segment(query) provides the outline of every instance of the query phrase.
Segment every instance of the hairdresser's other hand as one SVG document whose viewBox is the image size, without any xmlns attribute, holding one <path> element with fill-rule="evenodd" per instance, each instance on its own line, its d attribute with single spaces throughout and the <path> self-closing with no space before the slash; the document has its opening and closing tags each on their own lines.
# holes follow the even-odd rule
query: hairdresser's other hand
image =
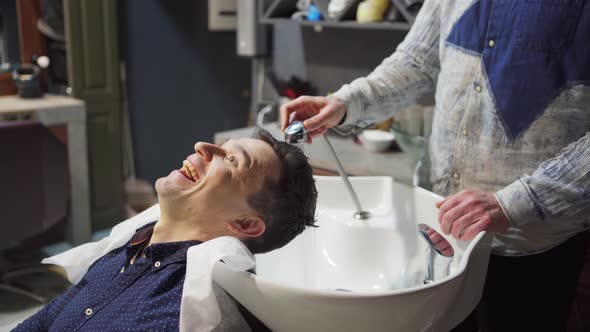
<svg viewBox="0 0 590 332">
<path fill-rule="evenodd" d="M 476 190 L 464 190 L 454 195 L 451 195 L 436 204 L 436 207 L 440 209 L 438 219 L 442 231 L 446 234 L 461 240 L 469 240 L 474 238 L 480 231 L 503 232 L 507 230 L 510 226 L 510 222 L 504 213 L 496 198 L 492 193 Z"/>
<path fill-rule="evenodd" d="M 326 130 L 334 126 L 338 125 L 346 113 L 346 105 L 340 100 L 333 96 L 328 97 L 318 96 L 302 96 L 285 104 L 280 108 L 281 118 L 281 128 L 284 131 L 288 124 L 294 121 L 303 121 L 307 132 L 309 142 L 311 142 L 311 138 L 324 134 Z"/>
</svg>

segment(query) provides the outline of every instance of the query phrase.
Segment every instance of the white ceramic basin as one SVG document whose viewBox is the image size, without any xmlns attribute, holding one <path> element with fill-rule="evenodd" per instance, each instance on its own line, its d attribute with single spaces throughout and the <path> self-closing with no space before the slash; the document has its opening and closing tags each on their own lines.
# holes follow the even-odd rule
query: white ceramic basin
<svg viewBox="0 0 590 332">
<path fill-rule="evenodd" d="M 353 204 L 340 177 L 316 177 L 318 192 L 318 228 L 307 230 L 285 247 L 267 254 L 257 255 L 257 274 L 233 271 L 220 262 L 214 270 L 214 279 L 249 310 L 274 331 L 448 331 L 462 321 L 473 309 L 481 297 L 490 249 L 491 236 L 481 232 L 473 241 L 466 242 L 447 237 L 455 251 L 450 276 L 427 285 L 423 284 L 426 268 L 426 242 L 418 236 L 416 229 L 419 223 L 425 223 L 440 232 L 435 204 L 441 197 L 423 189 L 400 184 L 387 177 L 352 177 L 351 181 L 364 208 L 374 215 L 370 220 L 360 221 L 352 218 Z"/>
</svg>

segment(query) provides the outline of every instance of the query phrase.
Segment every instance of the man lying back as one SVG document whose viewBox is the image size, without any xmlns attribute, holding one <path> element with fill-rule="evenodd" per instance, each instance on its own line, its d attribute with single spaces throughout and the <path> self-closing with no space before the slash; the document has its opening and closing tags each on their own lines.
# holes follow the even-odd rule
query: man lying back
<svg viewBox="0 0 590 332">
<path fill-rule="evenodd" d="M 112 331 L 163 331 L 178 330 L 181 297 L 185 278 L 187 249 L 200 243 L 223 236 L 237 237 L 254 253 L 264 253 L 284 246 L 304 230 L 305 226 L 313 226 L 317 194 L 310 165 L 300 149 L 276 140 L 266 131 L 259 129 L 252 138 L 229 140 L 219 146 L 201 142 L 195 143 L 195 153 L 187 157 L 181 169 L 172 171 L 167 177 L 158 179 L 155 185 L 161 210 L 160 219 L 139 229 L 127 244 L 110 252 L 92 264 L 82 280 L 67 292 L 49 303 L 37 313 L 16 327 L 15 331 Z M 242 331 L 248 327 L 230 297 L 217 286 L 215 290 L 223 319 L 215 330 Z"/>
</svg>

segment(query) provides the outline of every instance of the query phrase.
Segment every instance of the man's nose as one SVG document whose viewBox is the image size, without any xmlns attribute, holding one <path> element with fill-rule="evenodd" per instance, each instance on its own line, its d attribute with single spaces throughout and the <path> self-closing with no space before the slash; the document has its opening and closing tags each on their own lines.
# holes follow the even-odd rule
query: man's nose
<svg viewBox="0 0 590 332">
<path fill-rule="evenodd" d="M 225 155 L 225 150 L 218 146 L 210 143 L 202 142 L 197 142 L 195 145 L 195 151 L 200 154 L 201 154 L 204 159 L 208 161 L 212 160 L 212 158 L 216 155 L 218 155 L 224 157 Z"/>
</svg>

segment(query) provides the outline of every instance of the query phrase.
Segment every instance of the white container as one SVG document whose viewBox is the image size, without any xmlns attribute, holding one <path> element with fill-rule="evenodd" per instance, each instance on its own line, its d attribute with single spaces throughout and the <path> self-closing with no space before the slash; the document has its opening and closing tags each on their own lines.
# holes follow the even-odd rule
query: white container
<svg viewBox="0 0 590 332">
<path fill-rule="evenodd" d="M 394 137 L 393 133 L 380 130 L 365 130 L 359 135 L 359 139 L 363 145 L 363 147 L 372 152 L 381 152 L 386 151 L 390 147 L 393 142 L 395 137 Z"/>
</svg>

